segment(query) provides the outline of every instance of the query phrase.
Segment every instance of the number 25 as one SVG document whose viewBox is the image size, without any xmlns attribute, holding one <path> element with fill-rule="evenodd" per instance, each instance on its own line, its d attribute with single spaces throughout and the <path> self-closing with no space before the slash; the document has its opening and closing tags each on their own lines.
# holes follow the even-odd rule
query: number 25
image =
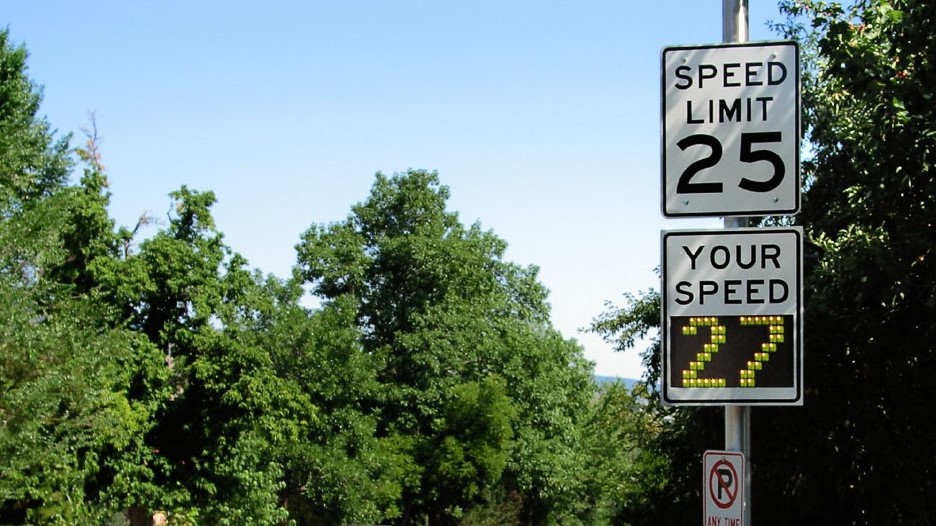
<svg viewBox="0 0 936 526">
<path fill-rule="evenodd" d="M 742 189 L 754 192 L 768 192 L 778 187 L 785 176 L 785 166 L 780 156 L 772 150 L 754 150 L 753 145 L 757 143 L 777 143 L 782 142 L 781 132 L 753 132 L 741 134 L 740 161 L 746 163 L 765 161 L 771 163 L 773 170 L 772 176 L 767 181 L 757 181 L 742 177 L 738 185 Z M 706 146 L 711 150 L 709 155 L 692 163 L 683 171 L 678 180 L 676 192 L 680 194 L 701 193 L 721 193 L 724 185 L 720 182 L 692 182 L 693 177 L 703 170 L 713 167 L 719 163 L 723 154 L 723 149 L 719 140 L 713 136 L 702 134 L 695 134 L 686 137 L 677 142 L 677 146 L 682 150 L 695 146 Z"/>
</svg>

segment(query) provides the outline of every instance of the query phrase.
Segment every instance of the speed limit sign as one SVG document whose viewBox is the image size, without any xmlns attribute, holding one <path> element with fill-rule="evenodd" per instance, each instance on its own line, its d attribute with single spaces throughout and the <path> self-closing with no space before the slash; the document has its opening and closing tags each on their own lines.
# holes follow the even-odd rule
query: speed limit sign
<svg viewBox="0 0 936 526">
<path fill-rule="evenodd" d="M 792 41 L 666 47 L 662 53 L 662 207 L 664 216 L 744 216 L 797 214 L 800 204 L 799 150 L 800 144 L 800 82 L 798 45 Z"/>
</svg>

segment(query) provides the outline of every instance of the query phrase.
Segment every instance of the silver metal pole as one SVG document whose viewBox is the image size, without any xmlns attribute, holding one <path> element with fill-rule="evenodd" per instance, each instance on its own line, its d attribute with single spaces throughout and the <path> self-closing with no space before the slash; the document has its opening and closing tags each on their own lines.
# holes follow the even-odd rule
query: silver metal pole
<svg viewBox="0 0 936 526">
<path fill-rule="evenodd" d="M 750 458 L 751 442 L 750 422 L 751 416 L 750 406 L 725 406 L 725 449 L 729 451 L 741 451 L 745 457 L 744 481 L 743 526 L 751 526 L 751 462 Z M 722 0 L 723 42 L 745 42 L 749 41 L 748 0 Z M 748 217 L 724 217 L 723 224 L 725 229 L 749 226 L 750 222 Z"/>
<path fill-rule="evenodd" d="M 722 0 L 723 28 L 723 42 L 747 42 L 749 39 L 748 27 L 748 0 Z"/>
</svg>

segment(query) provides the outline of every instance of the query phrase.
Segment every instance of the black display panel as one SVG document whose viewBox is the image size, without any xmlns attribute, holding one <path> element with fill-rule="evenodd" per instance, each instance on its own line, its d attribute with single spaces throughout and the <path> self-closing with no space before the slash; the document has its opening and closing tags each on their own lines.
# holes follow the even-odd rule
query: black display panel
<svg viewBox="0 0 936 526">
<path fill-rule="evenodd" d="M 674 387 L 691 388 L 796 388 L 794 345 L 794 315 L 776 315 L 772 316 L 715 316 L 709 317 L 691 316 L 670 317 L 670 371 L 669 386 Z"/>
</svg>

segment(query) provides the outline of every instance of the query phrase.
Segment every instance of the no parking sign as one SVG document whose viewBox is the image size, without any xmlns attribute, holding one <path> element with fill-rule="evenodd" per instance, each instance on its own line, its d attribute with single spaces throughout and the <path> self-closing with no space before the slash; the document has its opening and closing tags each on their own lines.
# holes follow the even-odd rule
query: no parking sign
<svg viewBox="0 0 936 526">
<path fill-rule="evenodd" d="M 739 452 L 723 451 L 706 451 L 704 455 L 703 472 L 704 526 L 743 526 L 744 490 L 745 462 L 743 454 Z"/>
</svg>

